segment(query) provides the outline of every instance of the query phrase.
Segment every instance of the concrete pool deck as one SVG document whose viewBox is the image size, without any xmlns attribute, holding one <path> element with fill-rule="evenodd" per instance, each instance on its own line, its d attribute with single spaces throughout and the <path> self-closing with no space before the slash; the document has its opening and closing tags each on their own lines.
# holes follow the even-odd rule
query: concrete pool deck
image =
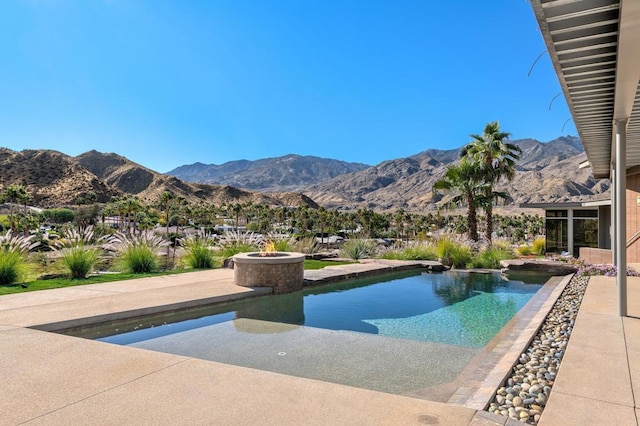
<svg viewBox="0 0 640 426">
<path fill-rule="evenodd" d="M 185 357 L 114 345 L 41 331 L 87 324 L 95 320 L 149 313 L 168 307 L 172 309 L 253 296 L 260 292 L 233 285 L 233 270 L 217 270 L 0 296 L 0 376 L 4 379 L 0 394 L 0 424 L 274 424 L 319 424 L 379 425 L 442 424 L 447 425 L 518 424 L 504 418 L 458 405 L 446 404 Z M 589 411 L 620 424 L 634 424 L 637 408 L 631 389 L 640 392 L 640 319 L 615 317 L 615 288 L 610 279 L 597 279 L 588 291 L 582 306 L 592 306 L 597 312 L 581 311 L 563 363 L 541 425 L 572 424 L 574 419 L 591 419 Z M 611 373 L 600 367 L 600 357 L 584 362 L 585 351 L 592 351 L 593 341 L 608 341 L 603 357 L 624 371 Z M 640 310 L 640 279 L 630 279 L 630 314 Z M 601 386 L 616 385 L 614 402 L 607 392 L 594 392 L 593 379 Z M 577 386 L 572 376 L 572 363 L 587 382 Z M 629 367 L 625 370 L 618 360 L 623 354 L 629 357 Z M 610 326 L 594 327 L 592 322 L 601 320 Z M 623 351 L 619 339 L 626 343 Z"/>
</svg>

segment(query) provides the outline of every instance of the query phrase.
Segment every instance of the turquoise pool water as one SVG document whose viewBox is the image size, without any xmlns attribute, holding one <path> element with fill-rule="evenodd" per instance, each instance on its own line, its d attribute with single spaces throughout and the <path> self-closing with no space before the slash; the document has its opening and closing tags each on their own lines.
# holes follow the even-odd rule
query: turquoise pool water
<svg viewBox="0 0 640 426">
<path fill-rule="evenodd" d="M 117 344 L 158 351 L 387 392 L 402 394 L 414 392 L 427 395 L 426 389 L 440 389 L 455 380 L 471 361 L 483 351 L 485 346 L 528 301 L 549 277 L 538 276 L 524 279 L 506 279 L 496 274 L 478 274 L 456 273 L 430 274 L 413 272 L 374 279 L 354 281 L 308 289 L 294 294 L 261 297 L 223 305 L 166 314 L 148 319 L 128 321 L 97 328 L 79 330 L 70 334 Z"/>
<path fill-rule="evenodd" d="M 472 347 L 483 347 L 524 305 L 542 285 L 547 277 L 535 276 L 524 281 L 507 279 L 497 274 L 475 274 L 450 272 L 442 274 L 413 273 L 377 279 L 361 280 L 308 289 L 300 293 L 265 297 L 211 308 L 186 311 L 195 318 L 183 319 L 179 316 L 161 316 L 154 320 L 119 325 L 118 329 L 96 329 L 94 338 L 112 343 L 127 344 L 242 318 L 285 323 L 332 330 L 346 330 L 412 340 L 428 341 Z M 118 333 L 103 337 L 100 335 Z"/>
</svg>

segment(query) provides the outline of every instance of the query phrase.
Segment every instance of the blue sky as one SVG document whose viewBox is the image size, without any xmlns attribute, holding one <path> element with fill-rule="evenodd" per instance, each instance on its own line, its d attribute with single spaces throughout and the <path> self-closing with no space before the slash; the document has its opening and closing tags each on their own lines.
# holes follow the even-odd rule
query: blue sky
<svg viewBox="0 0 640 426">
<path fill-rule="evenodd" d="M 292 153 L 374 164 L 385 160 L 409 156 L 430 148 L 448 149 L 462 146 L 489 121 L 497 120 L 515 138 L 533 138 L 544 142 L 576 131 L 571 121 L 561 130 L 570 114 L 562 96 L 555 100 L 549 112 L 549 103 L 561 90 L 546 54 L 526 77 L 533 61 L 546 49 L 527 0 L 462 1 L 287 0 L 1 0 L 0 13 L 0 145 L 12 149 L 54 149 L 73 156 L 92 149 L 119 154 L 160 172 L 196 162 L 220 164 L 231 160 L 273 157 Z"/>
</svg>

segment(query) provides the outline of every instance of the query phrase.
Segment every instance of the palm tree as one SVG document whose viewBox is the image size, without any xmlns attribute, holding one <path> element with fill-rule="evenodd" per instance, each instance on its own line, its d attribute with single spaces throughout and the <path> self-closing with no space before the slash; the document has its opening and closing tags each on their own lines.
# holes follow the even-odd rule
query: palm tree
<svg viewBox="0 0 640 426">
<path fill-rule="evenodd" d="M 234 203 L 232 206 L 232 212 L 234 213 L 235 217 L 235 231 L 238 232 L 239 222 L 239 218 L 242 211 L 243 213 L 243 206 L 239 203 Z"/>
<path fill-rule="evenodd" d="M 160 209 L 165 212 L 166 228 L 166 234 L 168 240 L 169 234 L 170 212 L 172 203 L 175 197 L 174 194 L 169 191 L 163 191 L 159 198 L 159 203 Z"/>
<path fill-rule="evenodd" d="M 485 127 L 482 135 L 470 134 L 473 140 L 461 149 L 460 156 L 469 162 L 474 163 L 480 167 L 482 177 L 486 184 L 484 188 L 484 202 L 482 206 L 486 214 L 486 224 L 485 235 L 486 239 L 490 244 L 493 230 L 493 216 L 492 212 L 494 196 L 493 185 L 497 183 L 504 177 L 509 181 L 513 179 L 516 169 L 516 162 L 520 157 L 522 150 L 514 144 L 504 141 L 511 135 L 506 132 L 501 132 L 498 121 L 488 123 Z"/>
<path fill-rule="evenodd" d="M 403 208 L 401 208 L 396 211 L 396 214 L 393 216 L 396 226 L 398 240 L 402 241 L 404 228 L 405 212 Z"/>
<path fill-rule="evenodd" d="M 329 217 L 328 213 L 324 207 L 320 207 L 316 212 L 318 219 L 320 223 L 320 235 L 322 243 L 321 246 L 324 245 L 324 248 L 328 250 L 329 246 L 328 234 L 325 238 L 325 229 L 326 223 Z"/>
<path fill-rule="evenodd" d="M 127 232 L 134 235 L 137 228 L 137 214 L 141 211 L 143 207 L 141 202 L 139 198 L 135 196 L 130 196 L 122 200 L 122 206 L 126 215 L 127 225 Z"/>
<path fill-rule="evenodd" d="M 477 222 L 477 208 L 479 204 L 480 198 L 484 193 L 485 185 L 481 180 L 480 167 L 475 163 L 468 162 L 464 159 L 457 164 L 450 166 L 443 177 L 433 185 L 433 190 L 436 194 L 440 191 L 450 192 L 454 195 L 443 207 L 467 206 L 467 211 L 468 233 L 470 239 L 474 241 L 478 241 Z"/>
<path fill-rule="evenodd" d="M 11 232 L 15 232 L 17 227 L 17 221 L 16 217 L 17 209 L 17 205 L 24 202 L 26 213 L 26 204 L 30 198 L 30 194 L 29 194 L 24 186 L 16 184 L 12 184 L 6 188 L 4 193 L 4 197 L 8 203 L 11 203 L 10 208 L 10 214 L 9 216 Z"/>
</svg>

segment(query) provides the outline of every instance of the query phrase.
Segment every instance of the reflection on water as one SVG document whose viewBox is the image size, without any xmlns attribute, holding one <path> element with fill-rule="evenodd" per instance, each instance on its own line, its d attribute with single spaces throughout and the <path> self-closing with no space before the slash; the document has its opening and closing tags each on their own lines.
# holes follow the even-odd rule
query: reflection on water
<svg viewBox="0 0 640 426">
<path fill-rule="evenodd" d="M 283 323 L 297 325 L 302 325 L 305 323 L 304 302 L 303 292 L 296 292 L 294 293 L 279 295 L 275 295 L 271 297 L 258 299 L 251 303 L 241 307 L 235 312 L 235 319 L 239 319 L 243 318 Z"/>
<path fill-rule="evenodd" d="M 347 330 L 417 340 L 423 340 L 476 347 L 484 345 L 530 298 L 547 278 L 538 276 L 535 284 L 509 279 L 498 274 L 473 274 L 458 272 L 435 274 L 410 272 L 381 278 L 338 283 L 284 295 L 274 295 L 209 307 L 169 313 L 146 320 L 134 320 L 98 329 L 84 330 L 72 334 L 123 344 L 151 339 L 184 331 L 229 322 L 241 333 L 280 333 L 292 327 L 262 327 L 255 329 L 247 326 L 245 319 L 334 330 Z"/>
<path fill-rule="evenodd" d="M 433 280 L 433 287 L 434 293 L 444 301 L 448 306 L 462 301 L 481 293 L 496 293 L 500 292 L 523 293 L 531 293 L 533 287 L 537 290 L 537 286 L 532 287 L 531 284 L 543 284 L 552 276 L 548 275 L 525 273 L 514 274 L 510 273 L 509 276 L 495 272 L 493 273 L 472 273 L 464 271 L 450 271 Z"/>
</svg>

